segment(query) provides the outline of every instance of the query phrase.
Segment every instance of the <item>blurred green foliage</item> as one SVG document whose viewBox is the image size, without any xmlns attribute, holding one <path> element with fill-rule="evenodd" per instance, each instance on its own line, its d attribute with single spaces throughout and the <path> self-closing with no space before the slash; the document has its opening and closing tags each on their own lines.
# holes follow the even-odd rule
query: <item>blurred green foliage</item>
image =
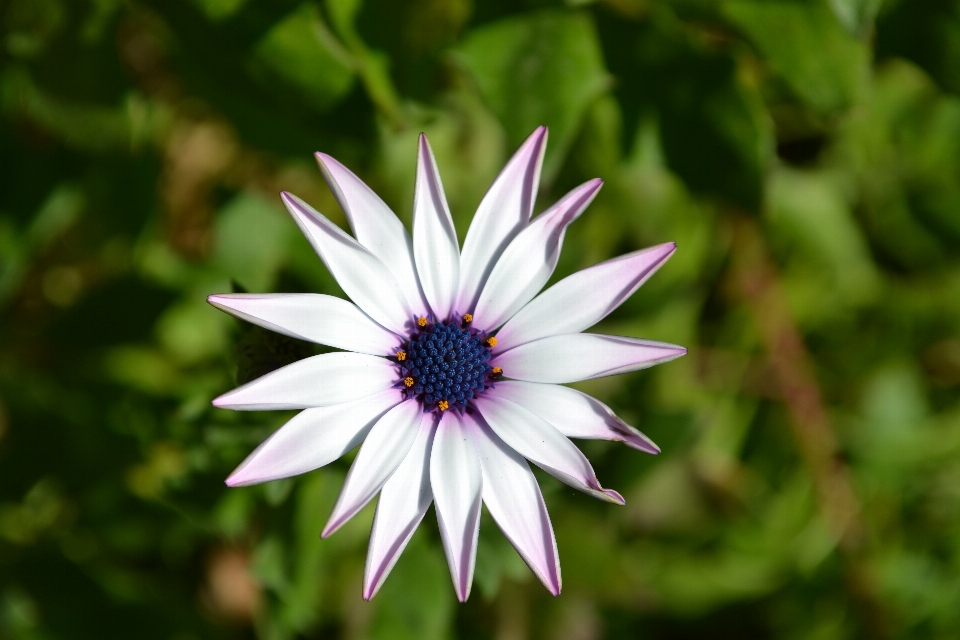
<svg viewBox="0 0 960 640">
<path fill-rule="evenodd" d="M 0 7 L 0 637 L 13 639 L 400 638 L 778 638 L 957 638 L 960 631 L 960 3 L 955 0 L 486 0 L 6 0 Z M 432 514 L 427 517 L 380 594 L 368 604 L 359 595 L 371 507 L 327 541 L 318 539 L 350 460 L 292 479 L 229 491 L 221 481 L 287 414 L 240 414 L 212 409 L 209 400 L 237 383 L 314 351 L 228 318 L 204 304 L 205 294 L 232 290 L 341 292 L 278 204 L 277 191 L 294 191 L 341 224 L 346 222 L 312 162 L 311 152 L 325 150 L 356 170 L 409 223 L 417 133 L 425 130 L 433 144 L 460 234 L 493 177 L 518 143 L 539 123 L 552 128 L 538 211 L 577 183 L 599 175 L 607 184 L 587 214 L 570 230 L 557 277 L 617 254 L 669 240 L 680 244 L 676 256 L 600 329 L 685 344 L 691 355 L 653 370 L 582 384 L 659 443 L 664 454 L 653 458 L 606 442 L 582 443 L 604 482 L 627 496 L 624 509 L 597 503 L 540 474 L 560 546 L 565 591 L 551 599 L 485 515 L 472 599 L 456 605 Z"/>
</svg>

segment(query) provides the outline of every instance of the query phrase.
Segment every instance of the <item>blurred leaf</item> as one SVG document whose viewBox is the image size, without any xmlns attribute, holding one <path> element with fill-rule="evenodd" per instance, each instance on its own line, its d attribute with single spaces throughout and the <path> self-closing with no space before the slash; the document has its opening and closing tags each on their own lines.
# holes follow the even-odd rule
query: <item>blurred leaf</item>
<svg viewBox="0 0 960 640">
<path fill-rule="evenodd" d="M 471 31 L 457 51 L 459 58 L 475 78 L 483 96 L 503 124 L 510 144 L 515 147 L 539 125 L 549 125 L 551 134 L 544 164 L 544 179 L 549 183 L 559 170 L 578 131 L 587 108 L 610 87 L 610 77 L 606 72 L 595 27 L 586 13 L 542 11 L 500 21 Z"/>
<path fill-rule="evenodd" d="M 638 63 L 633 75 L 623 80 L 631 92 L 641 94 L 641 107 L 659 127 L 659 137 L 668 166 L 684 180 L 692 191 L 704 193 L 756 212 L 761 201 L 763 175 L 772 156 L 773 141 L 770 121 L 756 86 L 743 71 L 738 60 L 712 51 L 677 29 L 658 31 L 648 28 L 633 43 L 633 53 Z"/>
<path fill-rule="evenodd" d="M 226 276 L 236 280 L 248 291 L 259 293 L 271 290 L 277 273 L 285 260 L 291 237 L 297 231 L 290 218 L 279 205 L 261 195 L 252 192 L 238 195 L 223 208 L 218 216 L 215 228 L 214 262 Z"/>
<path fill-rule="evenodd" d="M 211 20 L 221 20 L 230 17 L 243 7 L 247 0 L 193 0 L 194 3 L 198 5 Z"/>
<path fill-rule="evenodd" d="M 300 89 L 305 97 L 319 109 L 327 109 L 348 93 L 353 85 L 354 76 L 349 57 L 323 23 L 319 11 L 313 3 L 306 2 L 273 27 L 259 43 L 256 50 L 256 60 L 267 68 L 258 72 L 266 81 L 275 76 Z"/>
<path fill-rule="evenodd" d="M 376 598 L 377 607 L 371 624 L 370 637 L 376 640 L 409 640 L 432 639 L 440 640 L 450 637 L 450 629 L 455 603 L 447 567 L 439 548 L 425 544 L 422 528 L 433 522 L 428 517 L 413 537 Z"/>
<path fill-rule="evenodd" d="M 723 5 L 724 13 L 753 41 L 768 63 L 787 80 L 793 90 L 813 107 L 826 113 L 844 109 L 855 103 L 863 91 L 868 72 L 869 56 L 863 44 L 845 30 L 837 18 L 826 5 L 818 0 L 726 0 Z"/>
<path fill-rule="evenodd" d="M 883 0 L 829 0 L 829 4 L 836 16 L 852 35 L 860 37 L 865 35 L 872 25 Z"/>
</svg>

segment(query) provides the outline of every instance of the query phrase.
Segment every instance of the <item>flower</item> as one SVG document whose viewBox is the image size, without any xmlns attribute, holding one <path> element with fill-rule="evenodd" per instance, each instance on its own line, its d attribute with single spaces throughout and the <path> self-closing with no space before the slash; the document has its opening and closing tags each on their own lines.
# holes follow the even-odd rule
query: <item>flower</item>
<svg viewBox="0 0 960 640">
<path fill-rule="evenodd" d="M 554 596 L 561 591 L 560 565 L 552 525 L 529 461 L 571 486 L 606 501 L 624 505 L 619 493 L 601 486 L 589 461 L 568 438 L 614 439 L 646 453 L 659 453 L 656 445 L 597 400 L 563 384 L 642 369 L 684 355 L 683 347 L 640 339 L 583 333 L 619 306 L 674 253 L 674 242 L 621 256 L 575 273 L 537 295 L 554 271 L 566 229 L 590 203 L 603 183 L 589 180 L 531 221 L 548 133 L 542 126 L 525 141 L 484 196 L 460 250 L 433 154 L 424 134 L 419 140 L 412 237 L 386 204 L 354 174 L 328 155 L 317 153 L 318 162 L 354 233 L 352 238 L 293 194 L 281 194 L 287 209 L 352 302 L 321 294 L 226 294 L 209 296 L 209 303 L 235 316 L 283 334 L 344 350 L 302 359 L 214 399 L 214 406 L 238 410 L 303 409 L 254 451 L 225 481 L 230 486 L 243 486 L 296 475 L 324 466 L 362 443 L 322 536 L 330 536 L 380 492 L 369 545 L 363 588 L 365 600 L 375 595 L 433 502 L 456 595 L 464 602 L 471 591 L 482 503 L 535 574 Z"/>
</svg>

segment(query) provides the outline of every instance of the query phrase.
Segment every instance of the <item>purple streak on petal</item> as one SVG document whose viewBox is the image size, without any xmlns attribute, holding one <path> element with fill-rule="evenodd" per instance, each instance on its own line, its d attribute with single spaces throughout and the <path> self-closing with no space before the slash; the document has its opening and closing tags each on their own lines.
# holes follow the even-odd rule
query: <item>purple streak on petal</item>
<svg viewBox="0 0 960 640">
<path fill-rule="evenodd" d="M 401 403 L 384 415 L 371 429 L 349 471 L 343 487 L 321 537 L 326 538 L 337 530 L 369 502 L 400 465 L 415 441 L 423 416 L 420 404 L 412 399 Z"/>
<path fill-rule="evenodd" d="M 479 458 L 470 431 L 464 422 L 464 418 L 451 410 L 443 413 L 434 441 L 430 462 L 430 476 L 438 522 L 451 576 L 458 599 L 463 603 L 469 596 L 473 580 L 479 529 L 482 489 L 482 475 Z"/>
<path fill-rule="evenodd" d="M 483 500 L 493 518 L 533 572 L 554 596 L 560 593 L 562 584 L 557 546 L 551 522 L 537 481 L 523 457 L 504 443 L 478 415 L 465 415 L 465 420 L 470 427 L 481 462 L 483 485 Z"/>
<path fill-rule="evenodd" d="M 300 294 L 219 294 L 208 296 L 208 303 L 236 317 L 288 336 L 355 352 L 384 356 L 393 354 L 401 342 L 400 338 L 374 321 L 351 302 L 330 295 L 304 293 Z"/>
<path fill-rule="evenodd" d="M 622 304 L 675 252 L 676 244 L 671 242 L 615 258 L 578 272 L 562 280 L 536 297 L 504 325 L 497 334 L 498 343 L 494 353 L 501 353 L 521 344 L 549 336 L 578 333 L 593 326 Z"/>
<path fill-rule="evenodd" d="M 345 166 L 327 154 L 317 152 L 315 155 L 323 175 L 343 210 L 358 242 L 381 260 L 394 276 L 413 308 L 426 311 L 427 307 L 421 291 L 413 256 L 413 244 L 409 233 L 391 209 L 357 176 Z"/>
<path fill-rule="evenodd" d="M 394 386 L 397 380 L 396 366 L 388 360 L 371 355 L 345 352 L 338 352 L 309 357 L 274 371 L 224 394 L 213 400 L 213 405 L 222 408 L 251 411 L 266 410 L 299 409 L 337 405 L 375 394 Z"/>
<path fill-rule="evenodd" d="M 544 384 L 509 380 L 499 382 L 485 393 L 512 401 L 545 420 L 569 438 L 598 439 L 620 441 L 632 448 L 651 454 L 660 454 L 660 449 L 648 437 L 616 416 L 609 407 L 592 397 L 574 389 L 552 384 Z"/>
<path fill-rule="evenodd" d="M 226 480 L 227 485 L 233 487 L 250 485 L 297 475 L 319 468 L 337 459 L 361 443 L 370 429 L 383 414 L 403 401 L 402 392 L 396 389 L 389 389 L 378 394 L 348 403 L 327 407 L 307 409 L 296 415 L 261 444 Z"/>
<path fill-rule="evenodd" d="M 419 139 L 417 174 L 414 200 L 413 227 L 414 255 L 423 291 L 432 309 L 439 319 L 447 319 L 451 314 L 459 286 L 460 258 L 457 237 L 433 154 L 425 135 L 421 133 Z"/>
<path fill-rule="evenodd" d="M 529 460 L 563 482 L 602 500 L 621 505 L 625 502 L 619 493 L 601 486 L 589 461 L 571 441 L 550 424 L 517 404 L 498 397 L 487 395 L 477 401 L 476 405 L 486 422 L 505 443 Z"/>
<path fill-rule="evenodd" d="M 461 279 L 457 307 L 460 312 L 470 312 L 474 309 L 479 293 L 498 259 L 513 238 L 529 223 L 536 197 L 548 134 L 547 127 L 541 126 L 532 133 L 509 161 L 488 190 L 476 212 L 465 239 L 461 259 Z"/>
<path fill-rule="evenodd" d="M 596 179 L 581 185 L 563 197 L 558 203 L 536 218 L 516 236 L 497 261 L 479 296 L 474 313 L 474 326 L 489 331 L 494 330 L 508 320 L 533 298 L 550 278 L 557 264 L 567 226 L 577 219 L 594 198 L 602 185 L 602 180 Z"/>
<path fill-rule="evenodd" d="M 403 461 L 381 490 L 370 538 L 364 576 L 363 597 L 368 601 L 377 593 L 402 553 L 433 500 L 433 495 L 430 484 L 430 454 L 433 444 L 437 420 L 433 413 L 424 413 L 416 439 Z"/>
<path fill-rule="evenodd" d="M 396 333 L 402 334 L 413 313 L 402 290 L 390 271 L 376 256 L 299 198 L 285 192 L 281 196 L 288 210 L 329 270 L 346 294 L 368 315 L 378 323 Z"/>
<path fill-rule="evenodd" d="M 514 348 L 493 358 L 490 365 L 501 367 L 506 378 L 533 382 L 563 384 L 634 371 L 672 360 L 685 354 L 686 349 L 677 345 L 625 337 L 583 333 L 546 337 Z"/>
</svg>

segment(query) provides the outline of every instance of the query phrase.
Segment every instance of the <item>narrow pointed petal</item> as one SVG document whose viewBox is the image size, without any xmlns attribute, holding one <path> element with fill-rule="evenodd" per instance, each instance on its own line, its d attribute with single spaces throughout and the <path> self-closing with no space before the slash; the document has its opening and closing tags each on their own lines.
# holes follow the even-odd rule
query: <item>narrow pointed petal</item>
<svg viewBox="0 0 960 640">
<path fill-rule="evenodd" d="M 386 359 L 369 355 L 346 352 L 323 354 L 306 358 L 267 374 L 214 399 L 213 405 L 221 408 L 252 411 L 266 410 L 299 409 L 337 405 L 373 395 L 390 388 L 397 382 L 398 374 L 395 365 Z"/>
<path fill-rule="evenodd" d="M 560 253 L 566 229 L 588 206 L 602 185 L 602 181 L 597 179 L 586 183 L 570 192 L 551 208 L 536 218 L 513 239 L 493 268 L 481 292 L 473 314 L 475 326 L 488 331 L 495 329 L 508 320 L 533 298 L 547 282 L 555 269 Z"/>
<path fill-rule="evenodd" d="M 675 252 L 676 244 L 671 242 L 616 258 L 578 272 L 562 280 L 532 300 L 505 324 L 497 334 L 498 343 L 495 353 L 501 353 L 518 345 L 549 336 L 579 333 L 593 326 L 622 304 Z"/>
<path fill-rule="evenodd" d="M 432 413 L 427 413 L 423 416 L 417 437 L 403 461 L 381 490 L 370 538 L 364 577 L 363 598 L 369 600 L 375 595 L 396 563 L 433 500 L 433 495 L 430 484 L 430 457 L 437 421 Z"/>
<path fill-rule="evenodd" d="M 601 486 L 589 461 L 571 441 L 550 424 L 517 404 L 501 398 L 487 395 L 475 404 L 488 425 L 507 445 L 544 470 L 563 482 L 602 500 L 617 504 L 624 504 L 624 500 L 618 492 Z"/>
<path fill-rule="evenodd" d="M 660 454 L 660 449 L 648 437 L 616 416 L 609 407 L 592 397 L 574 389 L 552 384 L 544 384 L 516 381 L 501 381 L 495 387 L 487 390 L 487 394 L 514 402 L 548 422 L 569 438 L 598 439 L 622 442 L 632 448 L 652 454 Z"/>
<path fill-rule="evenodd" d="M 479 458 L 469 429 L 461 416 L 451 410 L 444 413 L 435 437 L 430 460 L 430 477 L 441 536 L 455 590 L 460 602 L 466 601 L 471 590 L 476 557 L 480 517 L 482 486 L 482 475 Z"/>
<path fill-rule="evenodd" d="M 460 289 L 457 307 L 462 313 L 473 309 L 480 292 L 496 262 L 512 239 L 529 223 L 535 203 L 548 134 L 546 126 L 541 126 L 530 135 L 509 161 L 488 190 L 477 210 L 465 238 L 461 258 Z"/>
<path fill-rule="evenodd" d="M 393 354 L 402 341 L 398 336 L 375 322 L 355 305 L 343 299 L 328 295 L 308 294 L 217 294 L 208 297 L 208 302 L 219 309 L 239 318 L 276 332 L 296 338 L 355 352 L 384 356 Z"/>
<path fill-rule="evenodd" d="M 372 253 L 307 204 L 295 196 L 284 192 L 282 198 L 288 210 L 342 289 L 364 312 L 381 325 L 397 333 L 401 333 L 414 315 L 397 281 L 387 267 Z"/>
<path fill-rule="evenodd" d="M 413 257 L 413 245 L 411 237 L 401 221 L 379 196 L 351 171 L 329 155 L 317 152 L 316 158 L 325 179 L 344 212 L 358 242 L 376 256 L 391 272 L 413 308 L 427 310 L 420 286 Z"/>
<path fill-rule="evenodd" d="M 538 484 L 525 459 L 501 440 L 480 417 L 467 415 L 467 419 L 481 462 L 483 489 L 483 501 L 493 518 L 527 564 L 552 595 L 559 595 L 562 585 L 558 552 L 551 521 Z"/>
<path fill-rule="evenodd" d="M 457 237 L 433 154 L 425 136 L 421 134 L 419 140 L 418 162 L 414 201 L 413 228 L 415 261 L 424 293 L 433 311 L 440 320 L 446 320 L 451 314 L 459 286 L 460 258 Z"/>
<path fill-rule="evenodd" d="M 370 429 L 384 413 L 403 401 L 402 393 L 396 389 L 389 389 L 378 394 L 348 403 L 327 407 L 307 409 L 296 415 L 260 445 L 226 480 L 228 487 L 245 486 L 302 474 L 329 464 L 360 444 Z"/>
<path fill-rule="evenodd" d="M 321 535 L 324 539 L 333 533 L 365 506 L 381 488 L 400 465 L 414 443 L 424 415 L 418 402 L 411 398 L 394 407 L 375 424 L 368 434 L 351 467 L 332 513 Z"/>
<path fill-rule="evenodd" d="M 635 371 L 672 360 L 685 354 L 687 349 L 679 346 L 660 342 L 615 336 L 583 333 L 548 337 L 519 346 L 491 359 L 491 366 L 501 367 L 506 378 L 534 382 L 563 384 Z"/>
</svg>

